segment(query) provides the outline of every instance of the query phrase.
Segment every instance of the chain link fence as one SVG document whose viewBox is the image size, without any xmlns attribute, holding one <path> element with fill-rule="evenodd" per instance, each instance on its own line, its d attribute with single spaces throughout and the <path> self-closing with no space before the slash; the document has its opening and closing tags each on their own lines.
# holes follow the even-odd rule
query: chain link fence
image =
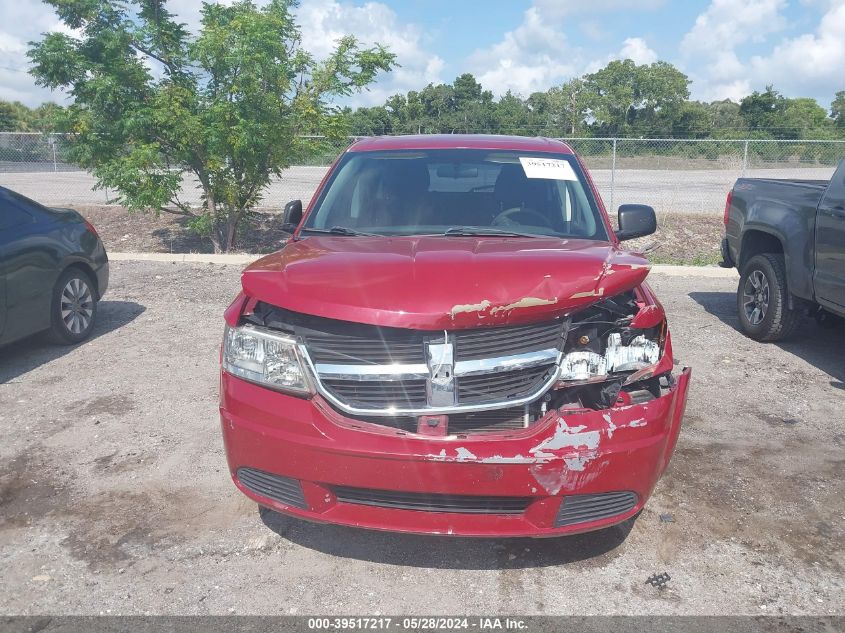
<svg viewBox="0 0 845 633">
<path fill-rule="evenodd" d="M 840 159 L 845 158 L 845 141 L 723 140 L 639 139 L 623 138 L 570 138 L 565 140 L 584 160 L 607 207 L 611 210 L 623 203 L 639 203 L 652 205 L 659 214 L 676 213 L 721 214 L 726 194 L 738 177 L 829 179 Z M 68 140 L 61 135 L 30 133 L 0 133 L 0 184 L 51 206 L 113 205 L 114 192 L 97 188 L 94 177 L 66 160 Z M 309 200 L 333 159 L 355 139 L 350 138 L 335 142 L 326 141 L 314 144 L 319 148 L 305 164 L 290 167 L 266 189 L 261 206 L 278 210 L 290 199 Z M 191 204 L 200 205 L 200 193 L 195 182 L 185 180 L 181 199 Z"/>
</svg>

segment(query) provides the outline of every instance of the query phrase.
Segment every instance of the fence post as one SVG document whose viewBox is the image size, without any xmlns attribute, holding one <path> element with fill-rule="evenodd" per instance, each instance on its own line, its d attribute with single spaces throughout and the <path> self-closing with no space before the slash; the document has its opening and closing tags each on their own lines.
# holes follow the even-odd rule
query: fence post
<svg viewBox="0 0 845 633">
<path fill-rule="evenodd" d="M 745 139 L 744 144 L 744 153 L 742 166 L 741 177 L 745 177 L 747 167 L 748 151 L 748 147 L 749 141 Z"/>
<path fill-rule="evenodd" d="M 56 146 L 56 142 L 55 137 L 51 137 L 51 143 L 53 162 L 54 169 L 54 173 L 57 172 L 57 165 Z"/>
<path fill-rule="evenodd" d="M 618 138 L 613 137 L 612 154 L 612 167 L 611 172 L 610 195 L 610 208 L 609 212 L 613 214 L 614 204 L 615 176 L 616 168 L 617 142 Z"/>
</svg>

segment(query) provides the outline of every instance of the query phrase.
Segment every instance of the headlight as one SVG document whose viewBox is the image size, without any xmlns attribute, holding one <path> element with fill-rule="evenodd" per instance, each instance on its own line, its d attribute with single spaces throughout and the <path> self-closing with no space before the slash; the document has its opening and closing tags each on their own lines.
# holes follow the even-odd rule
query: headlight
<svg viewBox="0 0 845 633">
<path fill-rule="evenodd" d="M 634 372 L 657 363 L 661 356 L 660 328 L 652 328 L 647 330 L 633 329 L 628 326 L 639 307 L 625 295 L 601 302 L 575 316 L 568 335 L 559 377 L 560 381 L 599 381 L 621 372 Z"/>
<path fill-rule="evenodd" d="M 298 395 L 307 395 L 312 393 L 310 385 L 295 339 L 292 337 L 251 326 L 227 327 L 224 334 L 223 369 L 231 374 L 268 387 Z"/>
<path fill-rule="evenodd" d="M 608 372 L 635 371 L 656 363 L 660 356 L 660 347 L 658 343 L 647 338 L 643 335 L 639 335 L 630 340 L 629 345 L 622 345 L 622 336 L 618 333 L 610 333 L 608 337 L 607 351 L 605 355 Z"/>
</svg>

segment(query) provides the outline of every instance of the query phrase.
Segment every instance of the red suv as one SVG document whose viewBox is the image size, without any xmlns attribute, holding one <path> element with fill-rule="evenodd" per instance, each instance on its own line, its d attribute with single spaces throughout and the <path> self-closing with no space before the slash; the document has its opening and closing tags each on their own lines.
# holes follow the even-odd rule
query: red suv
<svg viewBox="0 0 845 633">
<path fill-rule="evenodd" d="M 644 258 L 621 249 L 618 242 L 655 231 L 655 211 L 643 205 L 622 205 L 616 233 L 581 161 L 565 143 L 547 139 L 448 135 L 364 139 L 351 146 L 330 169 L 305 213 L 299 200 L 287 205 L 284 216 L 294 234 L 283 250 L 258 260 L 242 274 L 242 291 L 225 313 L 220 415 L 230 471 L 237 488 L 263 506 L 301 518 L 383 530 L 473 536 L 549 536 L 603 528 L 634 516 L 643 506 L 672 456 L 685 406 L 690 370 L 674 375 L 671 342 L 663 309 L 644 280 L 650 268 Z"/>
</svg>

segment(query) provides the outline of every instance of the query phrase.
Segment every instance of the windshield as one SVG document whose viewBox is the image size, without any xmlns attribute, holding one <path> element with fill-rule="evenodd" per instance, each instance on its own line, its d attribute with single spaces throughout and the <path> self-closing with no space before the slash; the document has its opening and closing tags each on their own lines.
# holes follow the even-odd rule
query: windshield
<svg viewBox="0 0 845 633">
<path fill-rule="evenodd" d="M 486 234 L 524 236 L 553 236 L 607 240 L 607 233 L 593 197 L 578 163 L 572 155 L 488 150 L 449 149 L 418 151 L 350 152 L 343 157 L 306 221 L 303 232 L 327 232 L 350 236 L 360 233 L 383 235 Z"/>
</svg>

